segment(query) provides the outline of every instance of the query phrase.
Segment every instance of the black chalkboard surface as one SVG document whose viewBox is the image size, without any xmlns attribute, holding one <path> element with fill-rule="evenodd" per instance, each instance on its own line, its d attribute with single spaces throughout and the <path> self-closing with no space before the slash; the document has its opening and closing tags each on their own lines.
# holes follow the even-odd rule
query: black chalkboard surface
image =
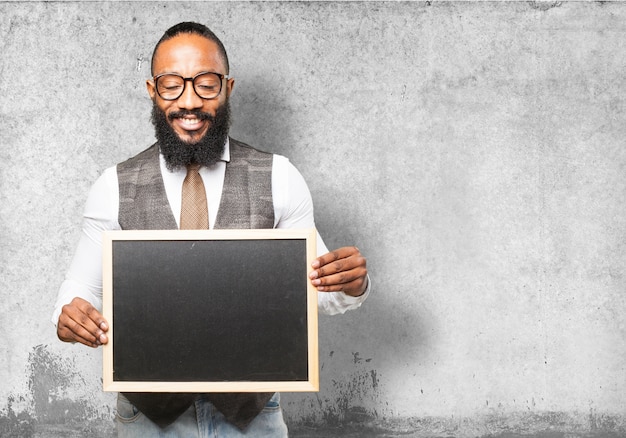
<svg viewBox="0 0 626 438">
<path fill-rule="evenodd" d="M 169 230 L 165 231 L 115 231 L 105 233 L 103 240 L 103 312 L 110 324 L 109 343 L 103 347 L 103 379 L 105 391 L 192 392 L 318 391 L 317 326 L 317 292 L 308 279 L 309 267 L 315 256 L 315 230 Z"/>
</svg>

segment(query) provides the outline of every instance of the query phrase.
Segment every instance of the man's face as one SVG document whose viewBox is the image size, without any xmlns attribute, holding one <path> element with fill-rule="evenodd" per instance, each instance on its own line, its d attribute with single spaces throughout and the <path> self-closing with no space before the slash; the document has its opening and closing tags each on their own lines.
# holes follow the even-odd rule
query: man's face
<svg viewBox="0 0 626 438">
<path fill-rule="evenodd" d="M 147 88 L 151 98 L 157 107 L 165 113 L 169 125 L 179 138 L 186 143 L 194 144 L 204 137 L 210 127 L 211 121 L 206 118 L 200 117 L 196 114 L 207 113 L 215 117 L 218 108 L 226 103 L 234 85 L 234 79 L 224 79 L 220 95 L 213 99 L 202 99 L 195 92 L 191 82 L 187 81 L 182 95 L 177 99 L 172 101 L 162 99 L 156 91 L 153 80 L 147 80 Z M 193 77 L 201 72 L 211 72 L 227 74 L 226 68 L 215 43 L 201 36 L 194 34 L 181 34 L 161 43 L 154 57 L 153 68 L 154 76 L 165 73 L 172 73 L 187 77 Z"/>
</svg>

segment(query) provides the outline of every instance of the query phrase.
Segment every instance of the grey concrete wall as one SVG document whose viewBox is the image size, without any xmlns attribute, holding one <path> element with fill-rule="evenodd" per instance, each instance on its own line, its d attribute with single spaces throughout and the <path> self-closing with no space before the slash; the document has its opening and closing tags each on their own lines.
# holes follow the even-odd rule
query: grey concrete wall
<svg viewBox="0 0 626 438">
<path fill-rule="evenodd" d="M 153 138 L 145 83 L 153 45 L 167 27 L 182 20 L 202 21 L 224 38 L 236 80 L 233 136 L 264 149 L 288 155 L 306 177 L 315 200 L 317 225 L 330 247 L 356 243 L 368 257 L 375 291 L 363 309 L 345 316 L 320 318 L 321 391 L 317 394 L 286 394 L 283 398 L 286 418 L 295 436 L 618 436 L 626 434 L 626 301 L 624 272 L 626 233 L 625 180 L 626 4 L 573 2 L 431 3 L 366 2 L 84 3 L 29 2 L 0 4 L 0 137 L 1 171 L 0 436 L 112 436 L 113 395 L 101 393 L 101 351 L 58 343 L 48 317 L 79 236 L 80 218 L 89 187 L 102 170 L 149 146 Z"/>
</svg>

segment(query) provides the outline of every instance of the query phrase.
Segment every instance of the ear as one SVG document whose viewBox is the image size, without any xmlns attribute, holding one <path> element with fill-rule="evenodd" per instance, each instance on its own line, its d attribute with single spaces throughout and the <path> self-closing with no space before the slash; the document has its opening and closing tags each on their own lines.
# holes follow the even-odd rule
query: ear
<svg viewBox="0 0 626 438">
<path fill-rule="evenodd" d="M 152 101 L 155 102 L 156 100 L 156 92 L 155 85 L 152 79 L 150 79 L 146 81 L 146 85 L 148 93 Z"/>
<path fill-rule="evenodd" d="M 230 78 L 227 80 L 226 87 L 226 93 L 227 97 L 229 97 L 233 90 L 235 82 L 235 80 L 234 78 Z"/>
</svg>

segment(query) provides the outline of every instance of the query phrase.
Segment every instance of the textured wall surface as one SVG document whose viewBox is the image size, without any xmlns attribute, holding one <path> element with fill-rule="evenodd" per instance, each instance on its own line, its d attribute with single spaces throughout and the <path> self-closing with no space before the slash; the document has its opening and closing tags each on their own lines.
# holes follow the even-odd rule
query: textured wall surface
<svg viewBox="0 0 626 438">
<path fill-rule="evenodd" d="M 320 319 L 321 392 L 283 395 L 286 420 L 295 436 L 626 436 L 626 203 L 626 111 L 626 4 L 599 2 L 435 2 L 344 2 L 104 3 L 0 2 L 0 293 L 0 436 L 112 436 L 113 395 L 101 392 L 101 351 L 59 343 L 49 319 L 57 292 L 78 241 L 82 209 L 90 186 L 104 169 L 147 147 L 153 140 L 145 82 L 153 46 L 166 28 L 182 20 L 202 21 L 221 36 L 229 52 L 235 81 L 233 136 L 263 149 L 289 156 L 307 179 L 315 202 L 318 227 L 329 247 L 356 243 L 367 257 L 376 292 L 358 312 Z"/>
</svg>

